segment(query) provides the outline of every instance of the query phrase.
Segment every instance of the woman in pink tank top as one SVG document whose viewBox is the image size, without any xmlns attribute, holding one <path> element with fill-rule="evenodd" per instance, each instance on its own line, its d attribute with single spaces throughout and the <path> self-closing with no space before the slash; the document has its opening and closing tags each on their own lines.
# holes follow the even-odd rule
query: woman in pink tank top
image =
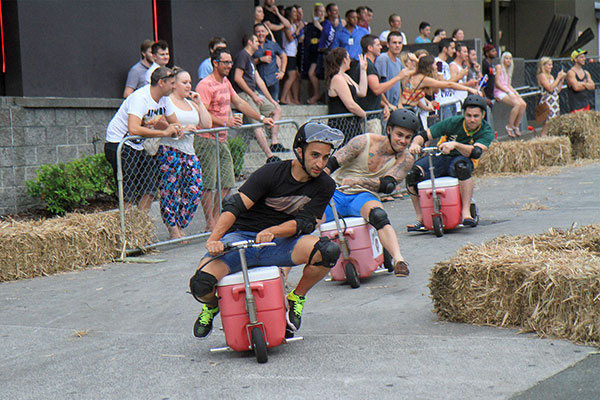
<svg viewBox="0 0 600 400">
<path fill-rule="evenodd" d="M 497 101 L 500 101 L 512 108 L 509 115 L 508 125 L 504 126 L 509 137 L 521 136 L 519 126 L 524 114 L 526 110 L 526 103 L 511 85 L 513 66 L 512 54 L 508 52 L 504 52 L 501 57 L 501 63 L 496 66 L 494 95 Z"/>
</svg>

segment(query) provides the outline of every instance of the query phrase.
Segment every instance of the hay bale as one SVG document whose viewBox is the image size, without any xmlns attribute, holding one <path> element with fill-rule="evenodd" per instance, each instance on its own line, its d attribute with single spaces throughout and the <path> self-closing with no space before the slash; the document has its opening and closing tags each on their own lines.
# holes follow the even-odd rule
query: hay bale
<svg viewBox="0 0 600 400">
<path fill-rule="evenodd" d="M 502 236 L 481 245 L 466 245 L 450 260 L 436 264 L 431 276 L 429 285 L 434 303 L 434 309 L 440 318 L 452 321 L 506 327 L 519 327 L 524 331 L 534 331 L 540 335 L 565 338 L 578 343 L 600 345 L 600 225 L 592 225 L 581 228 L 564 231 L 552 230 L 541 235 L 519 236 Z"/>
<path fill-rule="evenodd" d="M 522 173 L 531 172 L 541 167 L 565 165 L 571 160 L 571 145 L 568 138 L 560 137 L 539 137 L 526 142 L 520 141 L 494 142 L 481 158 L 475 171 L 475 175 L 483 175 L 493 173 Z"/>
<path fill-rule="evenodd" d="M 554 136 L 567 136 L 571 142 L 574 157 L 581 158 L 600 159 L 600 113 L 593 111 L 583 111 L 572 114 L 567 114 L 556 117 L 548 121 L 548 134 Z"/>
<path fill-rule="evenodd" d="M 119 211 L 111 211 L 102 213 L 86 214 L 75 213 L 50 219 L 37 221 L 17 221 L 0 223 L 0 282 L 17 279 L 27 278 L 80 269 L 92 265 L 98 265 L 114 261 L 121 253 L 121 233 Z M 154 229 L 152 222 L 147 214 L 134 209 L 126 212 L 126 236 L 129 247 L 133 248 L 149 244 L 153 241 Z"/>
</svg>

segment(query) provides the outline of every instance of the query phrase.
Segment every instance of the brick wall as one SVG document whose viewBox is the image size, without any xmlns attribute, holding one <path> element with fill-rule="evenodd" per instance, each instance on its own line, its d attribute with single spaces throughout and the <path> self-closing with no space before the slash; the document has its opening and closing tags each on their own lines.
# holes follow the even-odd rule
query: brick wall
<svg viewBox="0 0 600 400">
<path fill-rule="evenodd" d="M 15 213 L 42 204 L 27 195 L 25 181 L 34 178 L 40 165 L 65 162 L 85 156 L 103 152 L 106 127 L 121 103 L 121 99 L 113 99 L 0 97 L 0 215 Z M 323 115 L 327 113 L 327 106 L 283 106 L 283 119 L 295 119 L 300 125 L 308 118 L 315 115 Z M 294 132 L 291 133 L 285 144 L 290 146 Z"/>
<path fill-rule="evenodd" d="M 89 99 L 0 97 L 0 215 L 15 213 L 39 204 L 27 195 L 25 185 L 26 180 L 35 178 L 35 174 L 39 166 L 46 164 L 54 164 L 102 152 L 106 127 L 121 103 L 121 99 Z"/>
</svg>

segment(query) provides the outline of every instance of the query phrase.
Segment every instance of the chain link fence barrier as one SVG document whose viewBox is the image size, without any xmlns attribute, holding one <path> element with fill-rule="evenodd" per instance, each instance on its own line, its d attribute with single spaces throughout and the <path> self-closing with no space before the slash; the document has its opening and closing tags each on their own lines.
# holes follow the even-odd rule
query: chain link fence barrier
<svg viewBox="0 0 600 400">
<path fill-rule="evenodd" d="M 249 175 L 263 165 L 270 156 L 272 161 L 295 158 L 291 148 L 299 124 L 293 120 L 276 121 L 274 129 L 260 123 L 243 125 L 238 127 L 204 129 L 185 134 L 193 137 L 196 156 L 187 155 L 162 144 L 154 156 L 142 148 L 142 144 L 146 139 L 140 136 L 128 136 L 123 138 L 117 148 L 117 183 L 121 223 L 122 257 L 140 250 L 128 247 L 125 237 L 125 209 L 132 204 L 148 211 L 156 224 L 156 241 L 142 250 L 148 250 L 162 245 L 176 243 L 191 239 L 207 236 L 211 233 L 206 229 L 210 216 L 220 212 L 220 199 L 241 185 Z M 185 237 L 172 240 L 165 222 L 185 228 Z"/>
</svg>

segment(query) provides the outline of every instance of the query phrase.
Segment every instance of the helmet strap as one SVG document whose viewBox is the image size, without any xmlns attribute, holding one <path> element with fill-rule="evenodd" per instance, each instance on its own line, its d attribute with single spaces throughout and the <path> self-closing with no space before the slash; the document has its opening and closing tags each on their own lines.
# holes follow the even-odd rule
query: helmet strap
<svg viewBox="0 0 600 400">
<path fill-rule="evenodd" d="M 301 158 L 298 153 L 295 147 L 293 150 L 295 155 L 302 168 L 307 174 L 310 178 L 310 174 L 307 169 L 305 165 L 304 156 L 306 144 L 304 146 L 300 147 L 302 149 L 303 157 Z"/>
</svg>

